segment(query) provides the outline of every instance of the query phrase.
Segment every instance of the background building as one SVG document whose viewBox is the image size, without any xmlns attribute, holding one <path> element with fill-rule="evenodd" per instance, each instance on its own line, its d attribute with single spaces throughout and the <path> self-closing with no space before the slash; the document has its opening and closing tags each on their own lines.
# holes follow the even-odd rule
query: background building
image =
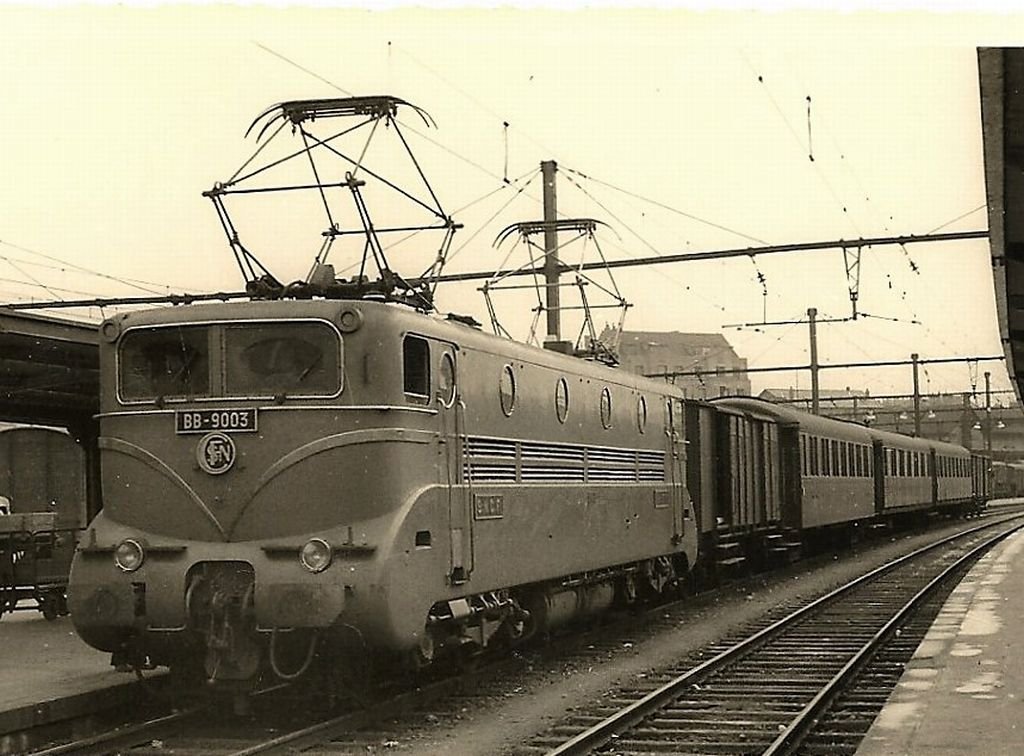
<svg viewBox="0 0 1024 756">
<path fill-rule="evenodd" d="M 619 361 L 622 368 L 634 373 L 651 376 L 694 371 L 708 371 L 712 373 L 696 377 L 669 377 L 689 398 L 709 398 L 728 395 L 749 395 L 751 390 L 750 380 L 746 373 L 747 360 L 739 357 L 723 335 L 715 333 L 696 333 L 641 331 L 622 331 L 618 343 Z M 735 373 L 724 371 L 744 371 Z"/>
</svg>

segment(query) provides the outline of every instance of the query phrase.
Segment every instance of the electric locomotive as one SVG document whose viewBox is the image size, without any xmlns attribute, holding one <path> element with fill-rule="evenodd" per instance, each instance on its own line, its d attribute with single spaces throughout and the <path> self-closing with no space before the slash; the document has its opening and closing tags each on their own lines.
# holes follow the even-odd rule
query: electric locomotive
<svg viewBox="0 0 1024 756">
<path fill-rule="evenodd" d="M 602 610 L 615 601 L 665 591 L 696 559 L 697 539 L 684 481 L 683 404 L 675 388 L 580 359 L 491 336 L 471 326 L 380 301 L 319 299 L 206 304 L 119 315 L 101 324 L 100 446 L 104 508 L 83 536 L 71 573 L 70 602 L 73 621 L 82 638 L 123 665 L 166 664 L 183 670 L 197 658 L 210 681 L 249 684 L 269 668 L 286 679 L 306 670 L 316 647 L 349 658 L 375 654 L 424 665 L 442 651 L 470 654 L 500 639 L 510 642 Z"/>
</svg>

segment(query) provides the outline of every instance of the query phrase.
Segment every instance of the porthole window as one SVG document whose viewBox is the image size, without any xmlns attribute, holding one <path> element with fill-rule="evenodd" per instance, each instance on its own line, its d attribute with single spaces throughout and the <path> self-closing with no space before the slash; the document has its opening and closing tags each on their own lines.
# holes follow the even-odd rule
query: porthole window
<svg viewBox="0 0 1024 756">
<path fill-rule="evenodd" d="M 609 429 L 612 424 L 612 400 L 609 388 L 605 387 L 602 390 L 600 401 L 600 413 L 602 425 L 605 429 Z"/>
<path fill-rule="evenodd" d="M 568 385 L 565 377 L 560 377 L 556 384 L 555 391 L 555 407 L 557 419 L 561 423 L 565 423 L 569 408 L 569 398 Z"/>
<path fill-rule="evenodd" d="M 455 398 L 456 385 L 455 380 L 455 368 L 453 355 L 449 352 L 445 352 L 442 356 L 438 378 L 438 389 L 441 400 L 445 407 L 451 407 Z"/>
<path fill-rule="evenodd" d="M 516 396 L 516 383 L 512 365 L 505 365 L 502 370 L 499 387 L 499 392 L 501 408 L 503 412 L 506 416 L 510 416 L 515 408 Z"/>
<path fill-rule="evenodd" d="M 637 421 L 638 431 L 644 434 L 647 420 L 647 405 L 645 397 L 639 396 L 637 403 Z"/>
</svg>

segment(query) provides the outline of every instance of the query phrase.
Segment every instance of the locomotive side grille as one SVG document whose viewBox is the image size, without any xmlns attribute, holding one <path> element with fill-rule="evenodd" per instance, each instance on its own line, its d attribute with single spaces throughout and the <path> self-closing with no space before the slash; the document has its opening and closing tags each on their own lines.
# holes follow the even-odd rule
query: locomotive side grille
<svg viewBox="0 0 1024 756">
<path fill-rule="evenodd" d="M 661 451 L 638 450 L 637 453 L 638 459 L 641 467 L 648 466 L 664 466 L 665 453 Z"/>
<path fill-rule="evenodd" d="M 585 478 L 583 467 L 561 467 L 544 465 L 546 466 L 523 466 L 521 473 L 522 482 L 561 482 L 566 481 L 583 482 Z"/>
<path fill-rule="evenodd" d="M 522 455 L 524 462 L 529 459 L 542 458 L 557 459 L 584 463 L 585 448 L 579 445 L 559 444 L 549 444 L 524 441 L 521 445 Z"/>
<path fill-rule="evenodd" d="M 481 463 L 475 461 L 464 466 L 464 475 L 466 480 L 470 482 L 509 482 L 513 483 L 517 480 L 515 464 L 509 464 Z"/>
<path fill-rule="evenodd" d="M 599 482 L 635 482 L 637 478 L 635 469 L 619 468 L 601 468 L 593 469 L 588 470 L 588 477 L 590 481 Z"/>
<path fill-rule="evenodd" d="M 645 482 L 665 482 L 665 453 L 660 451 L 639 450 L 637 453 L 638 459 L 638 480 Z"/>
<path fill-rule="evenodd" d="M 587 482 L 604 483 L 665 482 L 665 452 L 653 450 L 618 449 L 559 443 L 551 443 L 483 437 L 468 437 L 466 441 L 463 471 L 465 481 L 471 483 L 499 482 L 510 483 L 530 483 Z"/>
<path fill-rule="evenodd" d="M 471 457 L 478 456 L 500 457 L 512 459 L 516 459 L 516 442 L 512 440 L 476 437 L 469 437 L 467 440 L 467 455 Z"/>
<path fill-rule="evenodd" d="M 588 461 L 592 464 L 622 464 L 635 465 L 637 452 L 634 450 L 616 449 L 596 448 L 589 448 L 587 451 Z"/>
</svg>

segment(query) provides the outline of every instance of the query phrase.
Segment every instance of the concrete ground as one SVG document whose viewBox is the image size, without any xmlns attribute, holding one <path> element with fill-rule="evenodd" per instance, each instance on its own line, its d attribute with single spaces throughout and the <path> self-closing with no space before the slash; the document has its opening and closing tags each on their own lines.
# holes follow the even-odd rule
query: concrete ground
<svg viewBox="0 0 1024 756">
<path fill-rule="evenodd" d="M 1013 755 L 1024 753 L 1024 533 L 1019 532 L 1004 541 L 978 562 L 949 598 L 906 669 L 898 685 L 857 751 L 858 756 L 958 756 L 962 754 Z"/>
</svg>

